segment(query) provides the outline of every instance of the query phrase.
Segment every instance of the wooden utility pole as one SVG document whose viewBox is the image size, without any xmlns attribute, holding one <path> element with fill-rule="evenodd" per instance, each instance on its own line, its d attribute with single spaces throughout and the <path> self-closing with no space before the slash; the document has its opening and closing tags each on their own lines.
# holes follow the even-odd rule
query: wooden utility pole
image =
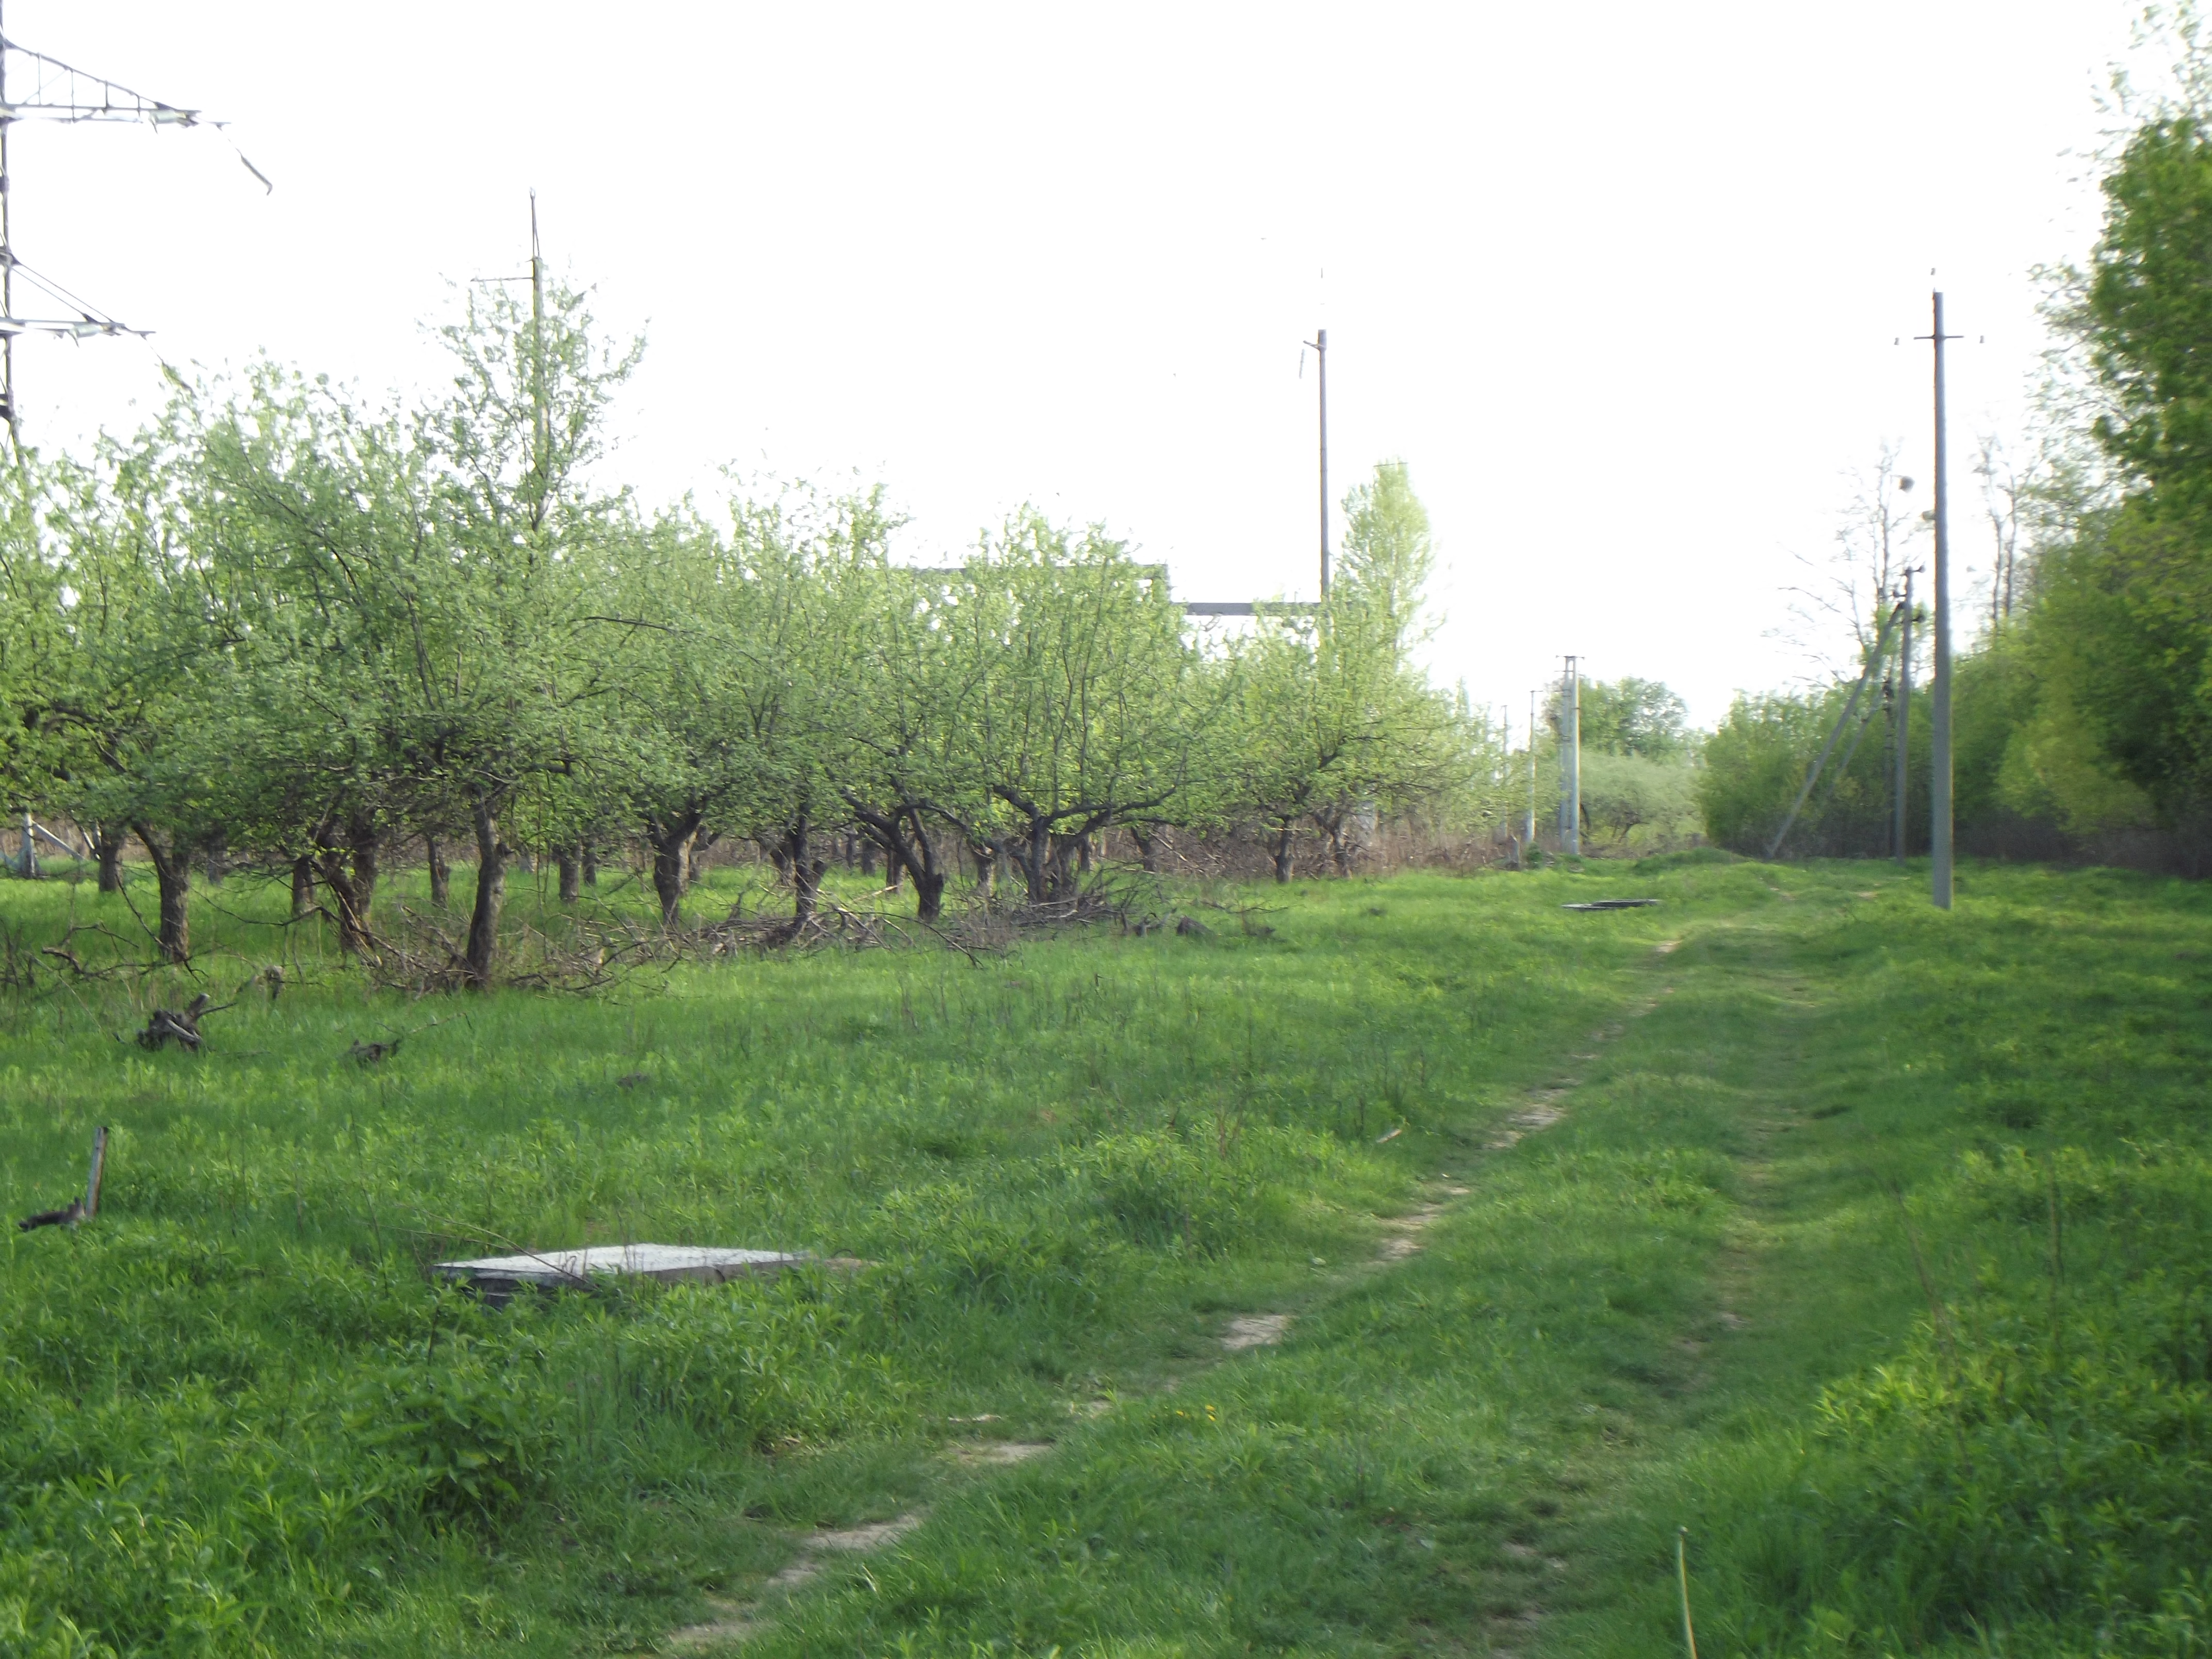
<svg viewBox="0 0 2212 1659">
<path fill-rule="evenodd" d="M 1326 370 L 1328 342 L 1326 328 L 1319 328 L 1315 340 L 1305 343 L 1316 351 L 1319 366 L 1319 458 L 1320 595 L 1324 601 L 1328 595 L 1330 580 L 1329 524 L 1330 503 L 1328 480 L 1328 421 Z"/>
<path fill-rule="evenodd" d="M 1932 295 L 1932 331 L 1929 337 L 1933 348 L 1934 458 L 1934 529 L 1933 674 L 1931 686 L 1931 898 L 1936 908 L 1952 908 L 1954 891 L 1953 830 L 1954 826 L 1951 681 L 1952 666 L 1949 623 L 1949 566 L 1948 537 L 1948 461 L 1944 343 L 1954 337 L 1943 332 L 1943 295 L 1938 290 Z"/>
<path fill-rule="evenodd" d="M 1893 816 L 1893 831 L 1894 860 L 1901 866 L 1906 862 L 1908 844 L 1909 741 L 1913 656 L 1913 571 L 1908 565 L 1905 572 L 1894 729 Z"/>
</svg>

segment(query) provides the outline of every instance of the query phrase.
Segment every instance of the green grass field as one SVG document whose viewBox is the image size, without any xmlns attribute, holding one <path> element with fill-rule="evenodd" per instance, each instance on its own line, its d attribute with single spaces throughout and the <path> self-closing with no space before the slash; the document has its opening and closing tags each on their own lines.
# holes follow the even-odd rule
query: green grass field
<svg viewBox="0 0 2212 1659">
<path fill-rule="evenodd" d="M 636 977 L 611 996 L 411 1000 L 370 989 L 280 918 L 283 896 L 233 878 L 193 918 L 219 1001 L 260 962 L 289 962 L 288 988 L 210 1017 L 206 1053 L 143 1052 L 126 1035 L 189 980 L 64 984 L 0 1003 L 0 1192 L 11 1218 L 68 1200 L 95 1123 L 114 1131 L 103 1212 L 93 1226 L 7 1234 L 0 1311 L 0 1655 L 305 1654 L 1648 1654 L 1683 1651 L 1675 1540 L 1686 1545 L 1702 1653 L 2212 1653 L 2203 1493 L 2212 1490 L 2212 1185 L 2203 1091 L 2212 1036 L 2212 894 L 2137 877 L 1975 866 L 1948 918 L 1890 866 L 1765 866 L 1687 859 L 1525 875 L 1406 876 L 1250 892 L 1265 915 L 1201 910 L 1209 935 L 1067 933 L 977 960 L 936 949 L 738 960 Z M 427 1279 L 441 1255 L 635 1239 L 797 1248 L 873 1264 L 754 1284 L 521 1298 L 496 1312 Z M 17 957 L 84 921 L 132 933 L 122 903 L 59 882 L 0 886 Z M 1656 896 L 1656 909 L 1572 915 L 1569 899 Z M 398 1053 L 365 1070 L 349 1045 L 406 1032 Z"/>
</svg>

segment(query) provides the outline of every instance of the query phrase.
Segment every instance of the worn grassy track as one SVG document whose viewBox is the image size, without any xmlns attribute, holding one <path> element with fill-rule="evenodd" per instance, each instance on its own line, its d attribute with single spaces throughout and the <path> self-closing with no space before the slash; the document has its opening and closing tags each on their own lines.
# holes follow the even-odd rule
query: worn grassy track
<svg viewBox="0 0 2212 1659">
<path fill-rule="evenodd" d="M 222 1015 L 210 1054 L 146 1055 L 112 1039 L 135 1012 L 111 988 L 14 1005 L 0 1049 L 0 1194 L 14 1215 L 64 1198 L 94 1121 L 117 1128 L 107 1212 L 94 1229 L 13 1235 L 0 1273 L 0 1653 L 597 1653 L 743 1647 L 747 1653 L 1653 1653 L 1680 1650 L 1674 1540 L 1686 1525 L 1706 1652 L 2099 1651 L 2197 1652 L 2200 1537 L 2184 1511 L 2203 1455 L 2207 1182 L 2201 1112 L 2212 966 L 2207 902 L 2191 889 L 2108 875 L 1975 870 L 1948 919 L 1883 869 L 1656 863 L 1594 872 L 1359 882 L 1291 890 L 1261 935 L 1060 939 L 991 960 L 881 953 L 695 969 L 597 1004 L 498 995 L 364 1072 L 345 1046 L 428 1017 L 368 995 L 345 975 Z M 420 1262 L 474 1239 L 565 1244 L 625 1237 L 801 1246 L 880 1265 L 758 1287 L 558 1299 L 495 1316 L 425 1285 Z M 0 889 L 26 939 L 60 930 L 61 892 Z M 1666 900 L 1652 911 L 1566 915 L 1565 899 L 1634 891 Z"/>
</svg>

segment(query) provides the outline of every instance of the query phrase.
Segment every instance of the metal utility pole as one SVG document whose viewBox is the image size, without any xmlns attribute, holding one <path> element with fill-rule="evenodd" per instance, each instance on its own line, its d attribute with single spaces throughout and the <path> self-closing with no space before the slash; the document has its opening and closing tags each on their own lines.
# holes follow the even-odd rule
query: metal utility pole
<svg viewBox="0 0 2212 1659">
<path fill-rule="evenodd" d="M 25 264 L 16 255 L 12 240 L 10 216 L 12 178 L 8 162 L 9 137 L 15 122 L 28 118 L 52 119 L 72 125 L 92 121 L 144 123 L 150 125 L 192 127 L 202 124 L 201 112 L 170 106 L 8 40 L 0 28 L 0 411 L 12 447 L 19 439 L 20 410 L 13 375 L 15 340 L 21 334 L 34 332 L 75 339 L 144 332 L 122 325 Z M 18 274 L 74 315 L 44 318 L 18 318 L 13 304 Z M 239 151 L 239 160 L 268 189 L 270 182 Z M 21 76 L 10 87 L 6 71 L 12 57 Z"/>
<path fill-rule="evenodd" d="M 1893 831 L 1894 860 L 1900 866 L 1906 862 L 1908 844 L 1909 741 L 1913 656 L 1913 570 L 1909 565 L 1905 570 L 1894 736 L 1893 825 Z"/>
<path fill-rule="evenodd" d="M 1568 655 L 1562 688 L 1563 758 L 1563 813 L 1562 850 L 1565 856 L 1580 857 L 1579 715 L 1579 680 L 1578 658 Z"/>
<path fill-rule="evenodd" d="M 10 182 L 8 162 L 8 135 L 15 119 L 5 94 L 5 46 L 0 46 L 0 317 L 12 318 L 14 264 L 9 221 Z M 4 417 L 11 453 L 20 454 L 20 429 L 14 392 L 13 362 L 14 330 L 0 334 L 0 417 Z M 4 40 L 4 31 L 0 29 L 0 40 Z"/>
<path fill-rule="evenodd" d="M 1324 601 L 1328 595 L 1330 579 L 1329 528 L 1330 500 L 1328 482 L 1326 366 L 1328 343 L 1326 328 L 1319 328 L 1315 340 L 1304 343 L 1316 352 L 1319 368 L 1319 454 L 1320 595 Z"/>
<path fill-rule="evenodd" d="M 1924 338 L 1932 342 L 1935 444 L 1933 672 L 1931 689 L 1931 897 L 1936 908 L 1952 908 L 1954 890 L 1951 648 L 1949 628 L 1949 568 L 1948 538 L 1948 465 L 1944 343 L 1954 337 L 1943 332 L 1943 295 L 1939 290 L 1932 295 L 1932 333 Z"/>
</svg>

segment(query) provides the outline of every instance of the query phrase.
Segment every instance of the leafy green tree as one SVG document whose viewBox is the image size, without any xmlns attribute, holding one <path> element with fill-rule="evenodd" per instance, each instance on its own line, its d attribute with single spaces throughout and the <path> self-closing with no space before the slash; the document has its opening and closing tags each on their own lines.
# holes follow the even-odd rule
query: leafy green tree
<svg viewBox="0 0 2212 1659">
<path fill-rule="evenodd" d="M 452 394 L 420 420 L 416 440 L 432 485 L 425 522 L 434 536 L 406 550 L 380 610 L 379 648 L 386 653 L 392 734 L 419 811 L 466 822 L 477 848 L 477 879 L 463 965 L 468 984 L 489 984 L 512 847 L 502 830 L 504 816 L 532 780 L 574 772 L 594 744 L 621 668 L 607 617 L 596 608 L 606 540 L 629 530 L 626 499 L 592 487 L 589 470 L 605 452 L 605 412 L 642 355 L 641 340 L 617 350 L 597 341 L 583 294 L 556 283 L 538 307 L 526 307 L 507 289 L 470 289 L 464 318 L 441 331 L 457 364 Z"/>
<path fill-rule="evenodd" d="M 2124 505 L 2042 562 L 2031 655 L 2116 777 L 2140 790 L 2170 822 L 2202 814 L 2212 799 L 2212 365 L 2203 347 L 2212 337 L 2212 138 L 2198 113 L 2171 111 L 2137 130 L 2104 180 L 2105 221 L 2072 321 L 2107 404 L 2093 433 L 2125 483 Z"/>
<path fill-rule="evenodd" d="M 1691 838 L 1703 828 L 1696 793 L 1698 772 L 1689 765 L 1653 759 L 1639 753 L 1601 750 L 1584 756 L 1581 776 L 1581 800 L 1589 838 L 1608 844 L 1612 851 L 1620 853 L 1642 848 L 1658 850 Z"/>
<path fill-rule="evenodd" d="M 860 586 L 860 671 L 842 687 L 840 796 L 864 834 L 884 853 L 892 879 L 911 879 L 920 921 L 938 921 L 950 872 L 946 860 L 962 826 L 986 821 L 992 805 L 966 760 L 966 721 L 972 717 L 990 665 L 985 653 L 964 649 L 957 607 L 963 584 L 938 574 L 897 569 L 881 560 L 866 560 L 854 573 Z"/>
<path fill-rule="evenodd" d="M 686 848 L 711 817 L 733 812 L 753 782 L 755 769 L 738 678 L 744 663 L 749 578 L 721 539 L 686 517 L 668 516 L 632 541 L 612 576 L 612 601 L 628 635 L 617 696 L 622 789 L 629 822 L 641 830 L 653 858 L 652 877 L 665 926 L 676 927 L 687 881 Z"/>
<path fill-rule="evenodd" d="M 1215 712 L 1192 696 L 1200 683 L 1198 656 L 1157 573 L 1130 560 L 1126 547 L 1094 526 L 1078 537 L 1025 508 L 964 568 L 945 622 L 959 658 L 951 675 L 973 690 L 954 766 L 981 786 L 964 804 L 939 803 L 973 848 L 1002 851 L 1021 868 L 1030 903 L 1066 896 L 1091 838 L 1115 823 L 1161 809 L 1186 785 L 1199 732 Z"/>
<path fill-rule="evenodd" d="M 210 712 L 234 705 L 238 694 L 230 649 L 238 635 L 238 613 L 217 573 L 197 550 L 179 489 L 185 447 L 167 422 L 125 441 L 103 441 L 93 463 L 54 468 L 47 522 L 61 552 L 58 630 L 64 648 L 51 659 L 39 725 L 54 744 L 53 788 L 79 823 L 126 826 L 148 849 L 158 886 L 157 948 L 165 960 L 184 963 L 191 955 L 188 903 L 191 858 L 222 837 L 233 792 L 246 777 L 217 743 Z"/>
<path fill-rule="evenodd" d="M 1585 679 L 1579 690 L 1579 731 L 1583 750 L 1607 754 L 1635 756 L 1662 762 L 1687 759 L 1695 750 L 1684 701 L 1662 684 L 1629 676 L 1613 683 Z M 1554 732 L 1564 731 L 1560 694 L 1555 690 L 1549 702 L 1547 716 Z"/>
</svg>

